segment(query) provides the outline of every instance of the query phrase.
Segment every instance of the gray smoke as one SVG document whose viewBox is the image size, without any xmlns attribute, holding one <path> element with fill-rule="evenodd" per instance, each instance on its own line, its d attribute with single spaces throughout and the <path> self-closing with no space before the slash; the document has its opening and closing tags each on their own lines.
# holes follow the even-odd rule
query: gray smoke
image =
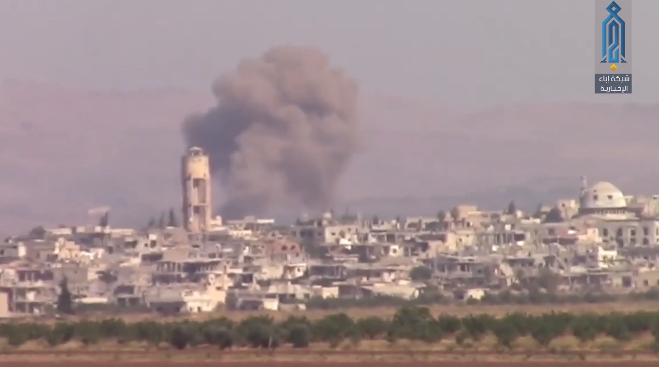
<svg viewBox="0 0 659 367">
<path fill-rule="evenodd" d="M 236 217 L 265 214 L 276 208 L 314 210 L 325 210 L 335 197 L 337 185 L 346 167 L 359 148 L 360 142 L 356 115 L 358 91 L 357 83 L 341 70 L 331 66 L 328 56 L 313 47 L 286 46 L 272 47 L 259 58 L 242 60 L 234 72 L 219 77 L 211 86 L 218 104 L 205 113 L 188 117 L 182 125 L 187 145 L 201 147 L 209 154 L 213 176 L 219 180 L 227 198 L 221 210 L 223 216 Z"/>
</svg>

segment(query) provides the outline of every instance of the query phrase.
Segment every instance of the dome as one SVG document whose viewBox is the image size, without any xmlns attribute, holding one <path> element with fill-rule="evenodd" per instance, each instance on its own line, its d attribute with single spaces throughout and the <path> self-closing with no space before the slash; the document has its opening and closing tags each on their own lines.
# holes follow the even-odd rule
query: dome
<svg viewBox="0 0 659 367">
<path fill-rule="evenodd" d="M 616 186 L 608 182 L 599 182 L 583 191 L 580 200 L 581 209 L 607 209 L 626 208 L 627 204 L 623 194 Z"/>
</svg>

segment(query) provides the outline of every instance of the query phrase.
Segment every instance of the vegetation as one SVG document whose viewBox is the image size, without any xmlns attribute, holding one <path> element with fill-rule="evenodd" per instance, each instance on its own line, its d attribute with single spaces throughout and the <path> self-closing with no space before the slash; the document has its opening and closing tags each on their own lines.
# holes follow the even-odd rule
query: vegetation
<svg viewBox="0 0 659 367">
<path fill-rule="evenodd" d="M 61 281 L 60 286 L 59 293 L 57 301 L 56 308 L 59 313 L 66 314 L 74 314 L 72 295 L 70 291 L 68 286 L 68 282 L 66 278 Z"/>
<path fill-rule="evenodd" d="M 517 209 L 516 205 L 514 201 L 511 201 L 508 206 L 506 212 L 510 215 L 516 215 L 517 213 Z"/>
<path fill-rule="evenodd" d="M 471 305 L 545 305 L 549 306 L 554 305 L 597 304 L 616 302 L 632 302 L 655 301 L 659 300 L 659 290 L 654 289 L 644 292 L 617 295 L 593 291 L 586 291 L 582 293 L 562 294 L 551 292 L 556 288 L 557 280 L 553 274 L 542 271 L 542 276 L 537 280 L 539 286 L 529 286 L 525 291 L 512 292 L 507 290 L 497 293 L 486 293 L 482 299 L 478 300 L 471 299 L 466 302 Z M 310 310 L 333 310 L 349 308 L 395 307 L 443 305 L 455 304 L 455 300 L 444 295 L 430 286 L 426 286 L 418 298 L 409 300 L 398 297 L 380 295 L 355 299 L 333 298 L 312 298 L 306 301 L 306 308 Z M 423 270 L 415 270 L 421 274 L 414 275 L 422 277 Z"/>
<path fill-rule="evenodd" d="M 101 227 L 108 227 L 109 225 L 109 211 L 104 213 L 99 220 L 99 224 L 97 224 Z"/>
<path fill-rule="evenodd" d="M 46 233 L 46 229 L 42 226 L 38 226 L 33 228 L 29 231 L 29 237 L 31 238 L 38 239 L 42 239 L 45 237 Z"/>
<path fill-rule="evenodd" d="M 380 340 L 385 343 L 395 343 L 400 340 L 417 341 L 423 345 L 453 340 L 454 344 L 463 348 L 488 338 L 495 340 L 495 346 L 500 349 L 513 348 L 520 338 L 532 341 L 537 349 L 550 349 L 553 341 L 567 337 L 582 346 L 601 337 L 609 338 L 615 345 L 623 345 L 644 335 L 648 340 L 647 349 L 652 349 L 659 345 L 659 311 L 627 313 L 591 314 L 550 313 L 539 315 L 512 313 L 499 318 L 488 315 L 469 315 L 462 318 L 446 314 L 432 315 L 427 307 L 402 307 L 390 318 L 381 318 L 376 316 L 354 319 L 343 313 L 332 314 L 317 320 L 310 320 L 305 317 L 292 316 L 278 323 L 268 316 L 256 315 L 238 321 L 222 318 L 203 321 L 154 322 L 150 321 L 128 323 L 120 319 L 110 319 L 99 321 L 60 322 L 53 325 L 38 323 L 18 323 L 8 322 L 0 325 L 0 338 L 5 338 L 10 346 L 17 347 L 29 341 L 41 341 L 55 347 L 73 340 L 88 346 L 107 340 L 113 340 L 121 344 L 133 342 L 147 343 L 154 346 L 168 345 L 178 350 L 199 346 L 213 346 L 220 349 L 245 348 L 275 349 L 284 345 L 296 348 L 306 348 L 313 344 L 324 343 L 331 347 L 337 347 L 345 341 L 355 344 L 365 340 Z"/>
<path fill-rule="evenodd" d="M 167 226 L 170 227 L 178 227 L 178 221 L 175 212 L 174 208 L 172 207 L 169 212 L 168 217 L 168 221 Z"/>
<path fill-rule="evenodd" d="M 166 213 L 163 211 L 160 216 L 160 217 L 158 221 L 158 228 L 163 229 L 167 228 L 166 227 L 167 222 L 166 221 Z"/>
<path fill-rule="evenodd" d="M 410 275 L 411 279 L 415 281 L 423 281 L 428 280 L 432 278 L 432 270 L 426 266 L 417 266 L 411 270 Z"/>
</svg>

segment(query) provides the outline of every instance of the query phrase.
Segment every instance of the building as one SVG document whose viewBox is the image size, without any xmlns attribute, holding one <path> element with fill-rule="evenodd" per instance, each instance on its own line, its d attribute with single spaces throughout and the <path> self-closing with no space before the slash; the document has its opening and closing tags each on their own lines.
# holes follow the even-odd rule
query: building
<svg viewBox="0 0 659 367">
<path fill-rule="evenodd" d="M 9 298 L 7 293 L 3 291 L 0 291 L 0 319 L 6 318 L 10 316 L 9 305 Z"/>
<path fill-rule="evenodd" d="M 643 207 L 629 205 L 628 201 L 621 191 L 614 185 L 608 182 L 600 182 L 583 190 L 580 199 L 580 206 L 577 221 L 590 222 L 592 226 L 598 229 L 603 242 L 616 244 L 618 248 L 641 245 L 659 245 L 659 220 L 655 217 L 646 215 Z"/>
<path fill-rule="evenodd" d="M 209 157 L 205 154 L 201 148 L 194 147 L 189 149 L 188 154 L 182 157 L 182 172 L 183 224 L 188 231 L 195 232 L 204 232 L 211 227 L 211 214 L 212 210 L 211 201 L 211 181 L 209 161 Z"/>
</svg>

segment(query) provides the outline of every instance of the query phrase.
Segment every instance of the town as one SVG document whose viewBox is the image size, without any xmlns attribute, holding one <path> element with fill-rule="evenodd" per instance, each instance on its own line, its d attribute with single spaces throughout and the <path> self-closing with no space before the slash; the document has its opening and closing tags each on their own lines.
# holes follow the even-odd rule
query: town
<svg viewBox="0 0 659 367">
<path fill-rule="evenodd" d="M 168 314 L 212 312 L 216 310 L 302 310 L 313 307 L 405 302 L 504 302 L 525 297 L 529 302 L 563 299 L 582 300 L 586 296 L 610 299 L 651 293 L 659 284 L 659 271 L 655 266 L 659 252 L 659 195 L 627 196 L 609 182 L 590 184 L 583 178 L 581 188 L 575 187 L 575 197 L 559 200 L 552 206 L 540 206 L 531 214 L 516 209 L 514 201 L 500 211 L 485 211 L 469 204 L 441 210 L 434 216 L 389 219 L 328 212 L 316 218 L 299 218 L 294 224 L 280 225 L 272 219 L 252 217 L 229 221 L 212 215 L 209 159 L 200 148 L 191 148 L 182 159 L 182 214 L 175 212 L 143 229 L 112 228 L 108 210 L 97 210 L 98 224 L 55 228 L 36 227 L 27 234 L 6 238 L 0 246 L 0 317 L 44 315 L 55 310 L 64 282 L 76 306 L 117 312 L 122 310 Z"/>
</svg>

